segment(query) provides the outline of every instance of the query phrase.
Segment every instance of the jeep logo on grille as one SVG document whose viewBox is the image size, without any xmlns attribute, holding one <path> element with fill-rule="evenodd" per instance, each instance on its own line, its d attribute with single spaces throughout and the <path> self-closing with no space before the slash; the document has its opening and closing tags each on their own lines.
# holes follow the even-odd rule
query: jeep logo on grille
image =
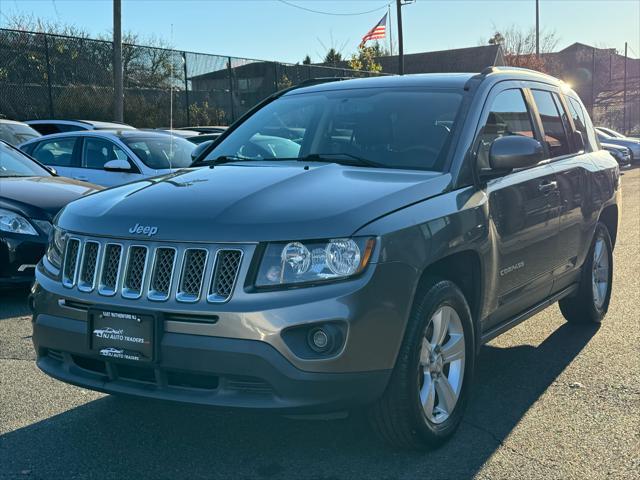
<svg viewBox="0 0 640 480">
<path fill-rule="evenodd" d="M 146 235 L 150 237 L 156 234 L 158 230 L 159 229 L 155 226 L 148 226 L 140 225 L 139 223 L 135 223 L 137 224 L 129 229 L 129 233 L 132 234 Z"/>
</svg>

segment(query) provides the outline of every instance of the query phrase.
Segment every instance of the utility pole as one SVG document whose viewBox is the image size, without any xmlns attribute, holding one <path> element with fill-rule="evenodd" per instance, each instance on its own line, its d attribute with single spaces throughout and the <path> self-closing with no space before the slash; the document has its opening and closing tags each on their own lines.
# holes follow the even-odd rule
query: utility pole
<svg viewBox="0 0 640 480">
<path fill-rule="evenodd" d="M 536 0 L 536 58 L 540 58 L 540 0 Z"/>
<path fill-rule="evenodd" d="M 595 47 L 592 47 L 592 60 L 591 83 L 591 110 L 590 115 L 592 119 L 594 118 L 595 104 L 595 92 L 596 62 L 596 58 L 595 54 L 596 52 Z"/>
<path fill-rule="evenodd" d="M 627 110 L 626 112 L 627 104 L 627 62 L 628 44 L 629 43 L 625 42 L 625 47 L 624 70 L 623 93 L 623 131 L 626 136 L 627 132 Z"/>
<path fill-rule="evenodd" d="M 122 48 L 121 19 L 121 0 L 113 0 L 113 57 L 114 79 L 114 113 L 115 121 L 123 122 L 123 102 L 124 98 L 123 85 Z"/>
<path fill-rule="evenodd" d="M 401 9 L 402 5 L 402 0 L 396 0 L 397 12 L 398 34 L 398 44 L 399 52 L 398 56 L 399 64 L 399 75 L 404 75 L 403 40 L 402 15 Z"/>
</svg>

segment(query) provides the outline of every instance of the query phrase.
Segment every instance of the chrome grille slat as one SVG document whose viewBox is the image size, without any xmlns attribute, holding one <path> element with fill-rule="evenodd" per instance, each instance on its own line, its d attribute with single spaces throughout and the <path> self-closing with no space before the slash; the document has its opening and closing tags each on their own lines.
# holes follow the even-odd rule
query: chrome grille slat
<svg viewBox="0 0 640 480">
<path fill-rule="evenodd" d="M 194 248 L 190 248 L 185 250 L 183 261 L 183 265 L 178 289 L 176 299 L 182 302 L 195 302 L 199 300 L 205 273 L 207 263 L 208 253 L 207 249 Z"/>
<path fill-rule="evenodd" d="M 242 261 L 245 248 L 236 248 L 213 244 L 168 243 L 125 239 L 121 240 L 73 235 L 67 242 L 62 263 L 62 281 L 65 286 L 97 298 L 85 300 L 99 303 L 99 296 L 118 296 L 130 300 L 141 299 L 144 295 L 144 301 L 162 302 L 171 300 L 188 303 L 224 303 L 232 297 Z"/>
<path fill-rule="evenodd" d="M 116 294 L 119 279 L 122 260 L 122 255 L 123 249 L 122 245 L 113 243 L 106 243 L 102 261 L 102 266 L 98 291 L 101 295 L 110 296 Z"/>
<path fill-rule="evenodd" d="M 242 256 L 242 250 L 221 249 L 217 252 L 216 257 L 215 268 L 208 296 L 208 302 L 223 302 L 228 300 L 232 294 L 237 278 Z"/>
<path fill-rule="evenodd" d="M 75 285 L 76 281 L 80 252 L 80 240 L 76 238 L 70 238 L 67 243 L 62 275 L 62 282 L 65 287 L 71 288 Z"/>
<path fill-rule="evenodd" d="M 135 299 L 141 296 L 145 277 L 148 253 L 148 247 L 140 245 L 133 245 L 129 247 L 122 290 L 122 297 Z"/>
<path fill-rule="evenodd" d="M 173 274 L 175 263 L 177 256 L 177 249 L 170 247 L 158 247 L 155 252 L 148 295 L 148 299 L 161 301 L 169 298 L 170 291 L 173 278 Z"/>
<path fill-rule="evenodd" d="M 86 241 L 84 245 L 78 280 L 78 289 L 87 292 L 92 291 L 95 285 L 99 253 L 100 251 L 100 243 L 93 241 Z"/>
</svg>

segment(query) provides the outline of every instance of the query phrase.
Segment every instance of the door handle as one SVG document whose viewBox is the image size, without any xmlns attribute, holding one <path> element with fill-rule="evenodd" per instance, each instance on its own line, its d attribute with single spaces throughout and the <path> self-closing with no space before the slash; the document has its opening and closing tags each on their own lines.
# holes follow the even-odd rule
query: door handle
<svg viewBox="0 0 640 480">
<path fill-rule="evenodd" d="M 558 186 L 557 181 L 543 181 L 545 182 L 541 182 L 538 186 L 538 190 L 545 195 L 550 193 L 553 191 L 557 190 Z"/>
</svg>

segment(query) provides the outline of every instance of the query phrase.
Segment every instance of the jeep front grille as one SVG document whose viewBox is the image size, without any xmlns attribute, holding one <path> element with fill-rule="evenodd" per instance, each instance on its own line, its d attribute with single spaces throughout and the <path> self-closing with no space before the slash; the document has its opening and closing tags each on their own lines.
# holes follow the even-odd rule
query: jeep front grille
<svg viewBox="0 0 640 480">
<path fill-rule="evenodd" d="M 64 286 L 71 288 L 75 285 L 77 273 L 78 259 L 80 252 L 80 241 L 77 239 L 70 239 L 67 244 L 63 267 L 62 278 L 62 282 Z"/>
<path fill-rule="evenodd" d="M 80 292 L 108 296 L 119 295 L 126 299 L 134 300 L 145 296 L 150 301 L 166 301 L 172 299 L 182 302 L 199 302 L 220 303 L 228 301 L 232 296 L 243 258 L 243 249 L 212 245 L 194 246 L 187 244 L 168 245 L 157 243 L 142 244 L 124 240 L 118 243 L 95 238 L 80 238 L 75 236 L 68 240 L 63 264 L 62 282 L 68 288 L 77 288 Z"/>
<path fill-rule="evenodd" d="M 90 291 L 94 288 L 99 249 L 99 244 L 94 241 L 86 241 L 84 247 L 78 282 L 78 288 L 83 291 Z"/>
<path fill-rule="evenodd" d="M 176 249 L 167 247 L 157 248 L 154 260 L 150 286 L 148 295 L 151 300 L 166 300 L 169 296 L 176 255 Z"/>
<path fill-rule="evenodd" d="M 201 249 L 186 249 L 177 297 L 178 301 L 193 302 L 198 301 L 199 299 L 208 254 L 207 250 Z"/>
<path fill-rule="evenodd" d="M 129 298 L 139 298 L 142 293 L 142 289 L 147 260 L 147 247 L 135 245 L 129 248 L 128 256 L 122 293 L 123 296 Z"/>
<path fill-rule="evenodd" d="M 209 292 L 208 301 L 215 302 L 223 301 L 231 295 L 237 276 L 238 269 L 241 262 L 242 254 L 242 250 L 219 250 L 216 256 L 215 269 Z"/>
<path fill-rule="evenodd" d="M 109 243 L 105 248 L 105 252 L 103 256 L 102 271 L 98 290 L 100 294 L 108 296 L 116 294 L 117 286 L 121 264 L 122 250 L 122 245 Z"/>
</svg>

